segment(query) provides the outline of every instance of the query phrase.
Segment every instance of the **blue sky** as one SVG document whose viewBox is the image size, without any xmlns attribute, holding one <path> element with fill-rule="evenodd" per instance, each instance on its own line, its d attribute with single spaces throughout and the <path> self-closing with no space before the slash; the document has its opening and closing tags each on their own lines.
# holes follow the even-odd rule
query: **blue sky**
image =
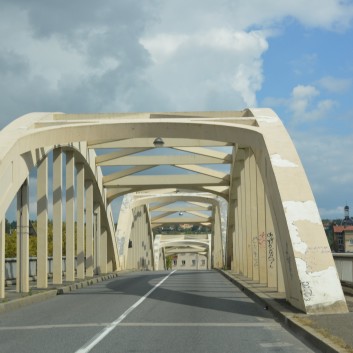
<svg viewBox="0 0 353 353">
<path fill-rule="evenodd" d="M 322 216 L 330 218 L 342 217 L 345 203 L 353 207 L 353 2 L 342 0 L 236 0 L 107 0 L 103 2 L 84 0 L 61 2 L 38 0 L 0 0 L 0 129 L 19 116 L 32 111 L 98 112 L 217 110 L 239 110 L 249 107 L 269 107 L 275 110 L 286 126 L 295 143 L 304 165 Z"/>
</svg>

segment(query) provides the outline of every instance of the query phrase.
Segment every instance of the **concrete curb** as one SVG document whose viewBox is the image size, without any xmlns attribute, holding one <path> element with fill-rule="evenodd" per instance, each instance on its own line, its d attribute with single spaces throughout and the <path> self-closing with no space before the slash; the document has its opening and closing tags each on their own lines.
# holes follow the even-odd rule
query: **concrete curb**
<svg viewBox="0 0 353 353">
<path fill-rule="evenodd" d="M 1 303 L 0 304 L 0 313 L 3 313 L 18 309 L 19 308 L 47 300 L 57 295 L 57 291 L 58 290 L 54 289 L 53 290 L 49 290 L 42 292 L 37 293 L 20 298 Z"/>
<path fill-rule="evenodd" d="M 0 303 L 0 314 L 11 311 L 36 303 L 40 302 L 45 301 L 58 295 L 65 294 L 78 289 L 82 288 L 104 281 L 117 277 L 126 271 L 122 272 L 116 272 L 100 276 L 100 277 L 89 278 L 79 282 L 75 282 L 71 284 L 57 288 L 48 290 L 44 289 L 40 292 L 29 294 L 23 297 L 7 301 Z"/>
<path fill-rule="evenodd" d="M 234 284 L 256 302 L 264 306 L 264 310 L 269 310 L 279 322 L 285 326 L 298 337 L 298 336 L 310 347 L 324 353 L 344 353 L 348 352 L 346 349 L 332 342 L 314 329 L 308 326 L 303 326 L 299 318 L 305 318 L 310 319 L 310 316 L 302 313 L 293 308 L 285 307 L 265 293 L 255 289 L 248 285 L 248 283 L 232 276 L 232 275 L 223 270 L 218 270 L 222 275 Z"/>
</svg>

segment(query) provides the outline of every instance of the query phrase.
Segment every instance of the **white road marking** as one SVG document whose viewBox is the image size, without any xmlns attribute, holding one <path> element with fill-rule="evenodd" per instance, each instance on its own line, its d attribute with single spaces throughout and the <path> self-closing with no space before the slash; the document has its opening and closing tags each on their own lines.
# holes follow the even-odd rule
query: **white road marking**
<svg viewBox="0 0 353 353">
<path fill-rule="evenodd" d="M 273 343 L 260 343 L 260 346 L 264 347 L 262 348 L 266 348 L 283 347 L 287 347 L 292 346 L 292 344 L 284 342 L 275 342 Z"/>
<path fill-rule="evenodd" d="M 165 281 L 177 270 L 174 270 L 157 284 L 147 293 L 142 297 L 133 305 L 114 321 L 106 327 L 83 346 L 74 353 L 86 353 L 88 352 L 94 347 L 118 325 L 122 321 L 137 307 L 153 292 Z"/>
</svg>

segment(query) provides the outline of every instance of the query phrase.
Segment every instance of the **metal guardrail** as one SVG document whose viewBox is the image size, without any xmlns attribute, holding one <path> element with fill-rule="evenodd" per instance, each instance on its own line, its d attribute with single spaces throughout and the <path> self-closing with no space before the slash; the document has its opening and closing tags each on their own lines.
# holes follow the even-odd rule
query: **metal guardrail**
<svg viewBox="0 0 353 353">
<path fill-rule="evenodd" d="M 353 283 L 353 253 L 333 253 L 333 255 L 337 270 L 339 277 L 342 282 Z"/>
<path fill-rule="evenodd" d="M 333 253 L 333 255 L 339 277 L 342 282 L 353 283 L 353 253 Z M 5 261 L 5 276 L 6 280 L 11 280 L 16 279 L 16 258 L 7 258 Z M 37 274 L 37 257 L 30 257 L 29 276 L 34 278 Z M 48 257 L 48 273 L 52 273 L 53 264 L 52 257 Z M 66 266 L 66 260 L 63 256 L 63 272 L 65 272 Z"/>
<path fill-rule="evenodd" d="M 5 261 L 5 280 L 12 280 L 16 279 L 17 269 L 17 259 L 15 258 L 6 258 Z M 29 260 L 29 277 L 35 277 L 37 274 L 37 258 L 35 257 L 30 257 Z M 52 257 L 48 257 L 48 272 L 50 275 L 53 271 L 53 259 Z M 66 259 L 64 256 L 62 259 L 62 267 L 64 273 L 66 270 Z M 76 268 L 76 263 L 75 266 Z"/>
</svg>

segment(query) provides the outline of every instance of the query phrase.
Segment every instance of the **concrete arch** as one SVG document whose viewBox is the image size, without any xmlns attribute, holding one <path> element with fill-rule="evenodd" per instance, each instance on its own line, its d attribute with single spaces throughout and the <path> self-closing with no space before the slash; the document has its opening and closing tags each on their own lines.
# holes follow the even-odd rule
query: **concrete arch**
<svg viewBox="0 0 353 353">
<path fill-rule="evenodd" d="M 275 113 L 269 109 L 249 109 L 241 112 L 205 112 L 158 114 L 141 113 L 135 114 L 70 115 L 50 113 L 35 113 L 22 117 L 1 131 L 0 168 L 0 185 L 8 186 L 3 192 L 5 198 L 16 193 L 21 184 L 26 166 L 22 156 L 31 151 L 38 151 L 49 146 L 82 141 L 89 142 L 101 142 L 127 138 L 148 137 L 203 139 L 226 142 L 234 145 L 230 185 L 226 198 L 229 203 L 228 220 L 227 261 L 236 271 L 253 279 L 256 260 L 251 251 L 251 244 L 262 244 L 264 234 L 268 243 L 272 246 L 269 262 L 275 259 L 274 254 L 277 250 L 283 272 L 285 292 L 289 302 L 305 312 L 345 312 L 347 309 L 334 264 L 311 189 L 295 148 L 286 130 Z M 0 204 L 0 212 L 2 216 L 6 210 L 6 202 Z M 328 281 L 331 285 L 328 289 L 326 285 Z"/>
<path fill-rule="evenodd" d="M 225 245 L 226 225 L 226 220 L 220 217 L 221 213 L 226 216 L 225 206 L 224 202 L 220 202 L 220 198 L 207 194 L 182 194 L 178 193 L 174 194 L 146 194 L 133 193 L 125 195 L 119 215 L 116 232 L 116 238 L 119 250 L 121 268 L 125 268 L 127 261 L 128 248 L 133 220 L 133 210 L 139 207 L 147 207 L 147 205 L 157 202 L 166 203 L 170 203 L 178 201 L 199 202 L 213 205 L 214 230 L 213 228 L 214 237 L 212 241 L 214 252 L 216 259 L 217 267 L 222 268 L 224 263 L 223 254 Z M 149 224 L 146 224 L 146 232 L 148 232 L 151 239 L 150 245 L 153 246 L 154 260 L 154 268 L 157 269 L 156 263 L 159 261 L 159 240 L 156 240 L 152 231 L 151 218 L 147 209 Z"/>
</svg>

